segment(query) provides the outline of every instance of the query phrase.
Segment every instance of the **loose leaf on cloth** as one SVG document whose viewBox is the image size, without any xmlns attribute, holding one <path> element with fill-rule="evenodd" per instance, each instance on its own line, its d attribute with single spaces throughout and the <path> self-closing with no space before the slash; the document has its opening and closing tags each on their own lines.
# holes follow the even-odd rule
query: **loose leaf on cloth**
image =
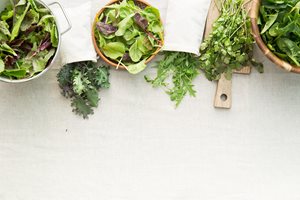
<svg viewBox="0 0 300 200">
<path fill-rule="evenodd" d="M 99 66 L 95 63 L 89 62 L 79 62 L 65 65 L 60 71 L 57 76 L 58 83 L 62 91 L 62 95 L 66 97 L 71 99 L 73 110 L 76 114 L 80 115 L 84 118 L 88 118 L 88 116 L 94 113 L 93 109 L 97 107 L 100 99 L 99 96 L 99 89 L 106 89 L 110 87 L 109 78 L 109 67 Z"/>
<path fill-rule="evenodd" d="M 184 98 L 188 93 L 191 97 L 196 95 L 196 91 L 194 90 L 193 81 L 199 74 L 199 63 L 198 59 L 194 54 L 181 52 L 164 52 L 164 58 L 158 63 L 157 68 L 157 76 L 153 79 L 148 76 L 145 76 L 146 81 L 152 84 L 154 88 L 161 87 L 166 89 L 166 93 L 170 96 L 171 101 L 174 101 L 177 108 Z M 167 81 L 171 78 L 171 82 Z"/>
</svg>

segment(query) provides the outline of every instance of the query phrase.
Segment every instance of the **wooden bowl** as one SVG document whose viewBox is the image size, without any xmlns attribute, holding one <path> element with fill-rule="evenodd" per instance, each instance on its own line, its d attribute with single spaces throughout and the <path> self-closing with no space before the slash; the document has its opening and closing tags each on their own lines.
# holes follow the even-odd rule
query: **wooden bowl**
<svg viewBox="0 0 300 200">
<path fill-rule="evenodd" d="M 255 39 L 257 44 L 264 54 L 267 57 L 274 63 L 284 69 L 290 72 L 299 73 L 300 73 L 300 66 L 291 65 L 291 64 L 284 61 L 278 57 L 273 53 L 271 51 L 266 45 L 262 39 L 261 37 L 259 28 L 257 23 L 259 15 L 259 11 L 261 3 L 261 0 L 253 0 L 251 9 L 250 13 L 251 25 L 252 29 L 252 33 Z"/>
<path fill-rule="evenodd" d="M 111 5 L 115 3 L 121 2 L 123 0 L 111 0 L 106 6 L 99 11 L 98 12 L 95 17 L 94 20 L 92 27 L 92 38 L 95 49 L 97 53 L 104 61 L 110 65 L 115 67 L 119 69 L 126 69 L 126 68 L 115 61 L 113 61 L 106 57 L 102 52 L 98 46 L 94 31 L 96 27 L 96 24 L 100 15 L 104 12 L 106 8 L 105 7 Z M 153 53 L 151 57 L 150 57 L 146 60 L 146 64 L 150 62 L 161 50 L 164 43 L 164 39 L 163 38 L 159 38 L 161 39 L 161 47 L 157 48 L 157 50 Z M 146 2 L 142 0 L 136 0 L 136 4 L 140 7 L 141 7 L 152 6 Z M 162 22 L 161 18 L 160 21 Z"/>
</svg>

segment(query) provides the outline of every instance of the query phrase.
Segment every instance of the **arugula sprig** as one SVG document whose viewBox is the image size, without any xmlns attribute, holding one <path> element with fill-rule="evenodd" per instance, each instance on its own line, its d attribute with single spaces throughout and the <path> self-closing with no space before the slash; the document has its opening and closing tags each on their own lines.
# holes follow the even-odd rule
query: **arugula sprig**
<svg viewBox="0 0 300 200">
<path fill-rule="evenodd" d="M 79 62 L 65 65 L 60 71 L 57 76 L 58 81 L 60 87 L 62 91 L 62 95 L 66 97 L 66 98 L 70 98 L 72 102 L 71 105 L 73 107 L 73 111 L 84 118 L 88 118 L 88 116 L 94 113 L 93 108 L 98 107 L 99 97 L 99 90 L 103 88 L 110 88 L 109 75 L 109 68 L 104 66 L 99 66 L 92 62 Z"/>
<path fill-rule="evenodd" d="M 199 63 L 198 58 L 194 55 L 190 53 L 180 52 L 163 52 L 164 58 L 158 63 L 157 68 L 157 76 L 153 79 L 147 76 L 145 76 L 146 81 L 152 84 L 152 86 L 156 88 L 159 87 L 166 89 L 166 93 L 170 96 L 171 101 L 175 102 L 177 108 L 187 94 L 191 96 L 195 97 L 196 93 L 194 89 L 193 81 L 199 74 Z M 171 79 L 171 81 L 168 80 Z"/>
</svg>

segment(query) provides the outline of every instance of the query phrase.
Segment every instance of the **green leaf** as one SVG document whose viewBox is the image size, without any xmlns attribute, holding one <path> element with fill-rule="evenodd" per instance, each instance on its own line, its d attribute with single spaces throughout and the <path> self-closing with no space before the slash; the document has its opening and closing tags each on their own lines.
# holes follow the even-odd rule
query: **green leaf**
<svg viewBox="0 0 300 200">
<path fill-rule="evenodd" d="M 10 70 L 6 70 L 2 72 L 2 74 L 8 77 L 12 78 L 12 77 L 20 79 L 25 77 L 26 75 L 26 70 L 24 69 L 14 69 Z"/>
<path fill-rule="evenodd" d="M 46 67 L 48 63 L 48 62 L 50 59 L 55 53 L 55 49 L 51 49 L 49 52 L 45 51 L 40 52 L 40 53 L 35 56 L 32 62 L 34 72 L 37 73 L 43 71 Z"/>
<path fill-rule="evenodd" d="M 23 15 L 17 16 L 16 17 L 17 20 L 13 27 L 11 34 L 11 36 L 10 41 L 14 40 L 19 34 L 20 27 L 25 16 L 30 6 L 30 4 L 27 4 L 26 8 L 25 9 L 22 14 Z"/>
<path fill-rule="evenodd" d="M 22 23 L 20 28 L 22 32 L 23 31 L 26 31 L 31 25 L 39 22 L 39 13 L 32 9 L 30 9 L 27 13 Z"/>
<path fill-rule="evenodd" d="M 12 6 L 11 5 L 7 7 L 6 6 L 5 10 L 0 13 L 1 19 L 1 20 L 5 21 L 9 19 L 13 18 L 14 13 L 13 10 Z"/>
<path fill-rule="evenodd" d="M 78 96 L 72 100 L 72 104 L 71 105 L 73 108 L 73 112 L 77 113 L 79 115 L 83 116 L 84 119 L 87 119 L 88 117 L 88 115 L 90 115 L 94 113 L 93 110 L 86 102 L 82 97 Z"/>
<path fill-rule="evenodd" d="M 299 64 L 300 58 L 300 47 L 294 42 L 287 38 L 280 38 L 277 40 L 277 44 L 280 50 L 286 54 L 297 66 L 300 66 L 300 62 Z"/>
<path fill-rule="evenodd" d="M 17 56 L 17 53 L 9 46 L 5 43 L 4 43 L 0 45 L 0 51 L 5 52 L 6 52 L 12 55 Z"/>
<path fill-rule="evenodd" d="M 160 14 L 158 9 L 150 6 L 147 6 L 142 12 L 142 13 L 146 18 L 149 21 L 160 21 Z"/>
<path fill-rule="evenodd" d="M 5 65 L 4 61 L 0 58 L 0 73 L 2 73 L 5 69 Z"/>
<path fill-rule="evenodd" d="M 130 14 L 132 15 L 129 15 L 118 24 L 118 31 L 114 34 L 117 36 L 123 36 L 128 28 L 132 26 L 133 25 L 133 21 L 132 18 L 134 15 L 135 14 Z"/>
<path fill-rule="evenodd" d="M 50 34 L 51 42 L 53 47 L 58 47 L 58 41 L 59 43 L 58 37 L 58 33 L 57 28 L 55 24 L 53 24 L 52 27 Z"/>
<path fill-rule="evenodd" d="M 40 20 L 38 24 L 38 26 L 43 26 L 45 31 L 49 32 L 50 34 L 54 23 L 54 16 L 52 15 L 44 15 Z"/>
<path fill-rule="evenodd" d="M 137 74 L 144 70 L 146 67 L 146 63 L 145 65 L 146 59 L 145 59 L 140 62 L 136 64 L 134 64 L 127 66 L 128 70 L 129 73 L 133 74 Z"/>
<path fill-rule="evenodd" d="M 122 57 L 124 55 L 125 51 L 125 45 L 123 43 L 119 42 L 113 42 L 106 44 L 102 49 L 104 54 L 108 57 L 112 59 L 116 59 Z"/>
<path fill-rule="evenodd" d="M 98 105 L 99 99 L 100 101 L 99 97 L 98 92 L 96 89 L 91 89 L 86 92 L 87 100 L 89 101 L 89 105 L 91 105 L 93 107 L 97 107 Z"/>
<path fill-rule="evenodd" d="M 265 33 L 266 31 L 270 29 L 270 28 L 274 23 L 276 20 L 278 16 L 278 12 L 274 14 L 268 16 L 268 20 L 265 24 L 264 28 L 262 29 L 261 34 Z"/>
<path fill-rule="evenodd" d="M 131 58 L 133 62 L 137 62 L 142 58 L 143 54 L 143 52 L 139 49 L 138 40 L 136 40 L 134 44 L 130 47 L 129 52 L 130 58 Z"/>
<path fill-rule="evenodd" d="M 4 21 L 0 21 L 0 33 L 4 33 L 2 34 L 6 35 L 10 37 L 11 34 L 9 30 L 9 25 Z"/>
<path fill-rule="evenodd" d="M 49 12 L 48 9 L 44 8 L 43 6 L 39 6 L 36 4 L 36 0 L 28 0 L 28 1 L 31 6 L 36 12 L 43 13 L 48 13 Z"/>
</svg>

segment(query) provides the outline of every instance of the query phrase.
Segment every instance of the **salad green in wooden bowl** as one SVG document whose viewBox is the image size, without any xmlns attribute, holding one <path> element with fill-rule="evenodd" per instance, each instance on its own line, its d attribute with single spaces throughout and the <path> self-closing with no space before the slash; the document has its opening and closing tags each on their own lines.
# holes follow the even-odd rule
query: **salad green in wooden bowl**
<svg viewBox="0 0 300 200">
<path fill-rule="evenodd" d="M 93 25 L 92 35 L 95 48 L 100 57 L 109 64 L 118 68 L 127 69 L 129 73 L 136 74 L 142 71 L 146 68 L 146 64 L 161 50 L 163 43 L 163 27 L 160 15 L 159 10 L 140 0 L 136 1 L 130 0 L 122 0 L 124 1 L 114 0 L 98 12 L 95 18 Z"/>
<path fill-rule="evenodd" d="M 300 0 L 254 0 L 252 5 L 251 16 L 252 31 L 258 45 L 265 55 L 272 61 L 276 64 L 290 72 L 300 73 Z"/>
</svg>

